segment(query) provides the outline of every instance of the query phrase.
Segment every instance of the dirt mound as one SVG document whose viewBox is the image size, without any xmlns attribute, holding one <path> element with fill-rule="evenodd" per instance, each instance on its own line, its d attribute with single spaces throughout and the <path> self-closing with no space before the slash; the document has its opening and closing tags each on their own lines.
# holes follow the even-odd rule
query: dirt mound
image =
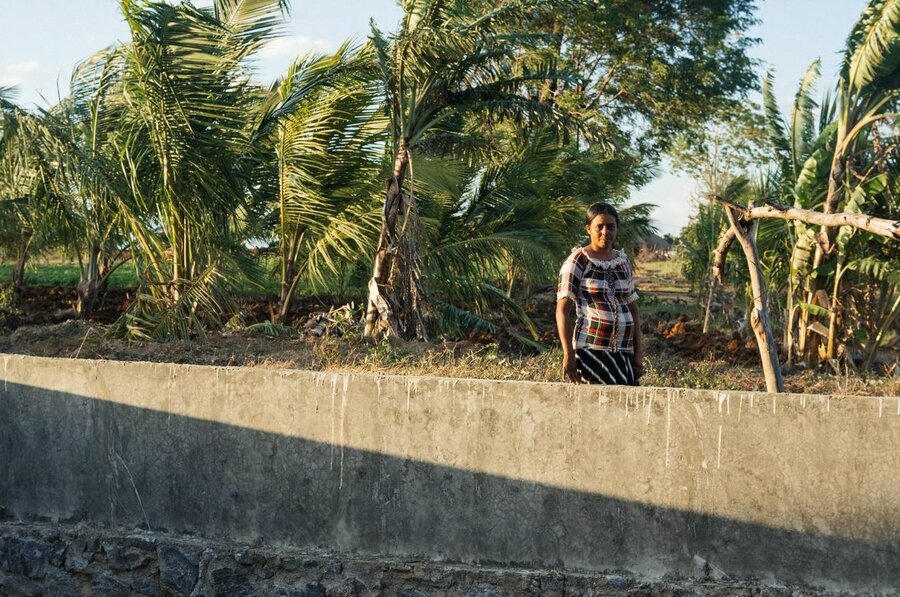
<svg viewBox="0 0 900 597">
<path fill-rule="evenodd" d="M 759 353 L 755 339 L 743 337 L 735 331 L 730 335 L 717 330 L 709 330 L 705 333 L 702 332 L 702 325 L 698 322 L 680 318 L 673 322 L 659 321 L 653 331 L 654 340 L 663 348 L 689 361 L 720 359 L 734 364 L 753 365 L 759 362 Z"/>
</svg>

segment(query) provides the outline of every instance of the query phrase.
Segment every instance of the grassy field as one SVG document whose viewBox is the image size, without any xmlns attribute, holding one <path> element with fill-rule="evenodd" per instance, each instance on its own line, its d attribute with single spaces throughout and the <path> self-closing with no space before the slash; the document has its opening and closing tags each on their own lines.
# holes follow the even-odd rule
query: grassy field
<svg viewBox="0 0 900 597">
<path fill-rule="evenodd" d="M 43 263 L 39 262 L 26 267 L 25 278 L 26 285 L 38 287 L 56 287 L 73 288 L 77 286 L 80 278 L 79 266 L 74 263 Z M 133 288 L 137 286 L 138 278 L 132 263 L 126 263 L 117 269 L 110 277 L 110 288 Z M 13 264 L 0 264 L 0 284 L 7 284 L 11 282 Z"/>
<path fill-rule="evenodd" d="M 657 261 L 641 261 L 636 263 L 635 277 L 639 291 L 650 291 L 656 293 L 684 294 L 686 299 L 690 290 L 689 286 L 682 273 L 682 263 L 680 259 L 670 259 Z"/>
<path fill-rule="evenodd" d="M 683 265 L 681 259 L 675 258 L 655 261 L 640 261 L 637 265 L 637 269 L 648 274 L 677 281 L 683 281 L 682 266 Z"/>
<path fill-rule="evenodd" d="M 59 260 L 34 260 L 26 266 L 25 281 L 27 286 L 38 288 L 76 288 L 80 278 L 80 274 L 78 264 Z M 279 295 L 279 281 L 275 258 L 265 256 L 260 258 L 259 266 L 262 270 L 263 288 L 247 280 L 237 284 L 237 295 L 248 298 L 265 298 Z M 326 295 L 361 296 L 365 294 L 365 282 L 357 282 L 356 287 L 351 287 L 350 282 L 341 286 L 341 280 L 336 279 L 333 288 L 321 288 L 302 281 L 298 286 L 298 295 Z M 132 262 L 128 262 L 119 267 L 112 275 L 110 281 L 110 289 L 129 289 L 138 287 L 138 275 Z M 0 263 L 0 284 L 10 284 L 12 275 L 13 263 Z M 348 274 L 345 278 L 349 280 L 352 276 Z"/>
</svg>

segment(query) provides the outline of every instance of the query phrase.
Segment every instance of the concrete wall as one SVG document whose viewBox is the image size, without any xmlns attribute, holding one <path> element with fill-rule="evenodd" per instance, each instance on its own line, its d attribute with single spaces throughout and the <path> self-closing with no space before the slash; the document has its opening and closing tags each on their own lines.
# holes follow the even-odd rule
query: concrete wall
<svg viewBox="0 0 900 597">
<path fill-rule="evenodd" d="M 601 571 L 619 570 L 649 577 L 696 574 L 699 561 L 714 575 L 753 577 L 839 589 L 888 591 L 900 585 L 900 406 L 898 397 L 866 398 L 561 385 L 557 384 L 399 377 L 56 359 L 2 355 L 3 390 L 0 394 L 0 507 L 10 516 L 151 529 L 266 544 L 326 548 L 348 553 Z"/>
</svg>

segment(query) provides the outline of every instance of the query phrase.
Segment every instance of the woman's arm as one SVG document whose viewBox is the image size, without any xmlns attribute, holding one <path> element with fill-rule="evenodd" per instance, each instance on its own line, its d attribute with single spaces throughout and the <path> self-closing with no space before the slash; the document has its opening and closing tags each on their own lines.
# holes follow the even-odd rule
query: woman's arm
<svg viewBox="0 0 900 597">
<path fill-rule="evenodd" d="M 573 318 L 574 303 L 571 298 L 565 297 L 558 299 L 556 309 L 556 319 L 557 329 L 563 352 L 562 369 L 564 379 L 573 383 L 580 383 L 574 355 L 573 344 L 574 325 Z"/>
<path fill-rule="evenodd" d="M 633 337 L 634 355 L 635 375 L 637 379 L 643 376 L 643 354 L 641 324 L 639 314 L 637 307 L 637 300 L 628 303 L 628 307 L 633 319 Z"/>
</svg>

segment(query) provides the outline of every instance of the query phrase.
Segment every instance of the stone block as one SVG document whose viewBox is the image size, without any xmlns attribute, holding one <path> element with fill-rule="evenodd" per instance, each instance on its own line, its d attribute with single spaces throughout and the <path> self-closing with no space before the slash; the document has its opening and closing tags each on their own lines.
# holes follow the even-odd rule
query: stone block
<svg viewBox="0 0 900 597">
<path fill-rule="evenodd" d="M 199 573 L 199 556 L 195 553 L 183 549 L 178 546 L 170 544 L 161 544 L 156 547 L 160 576 L 160 582 L 163 587 L 176 595 L 190 595 L 197 582 Z"/>
</svg>

